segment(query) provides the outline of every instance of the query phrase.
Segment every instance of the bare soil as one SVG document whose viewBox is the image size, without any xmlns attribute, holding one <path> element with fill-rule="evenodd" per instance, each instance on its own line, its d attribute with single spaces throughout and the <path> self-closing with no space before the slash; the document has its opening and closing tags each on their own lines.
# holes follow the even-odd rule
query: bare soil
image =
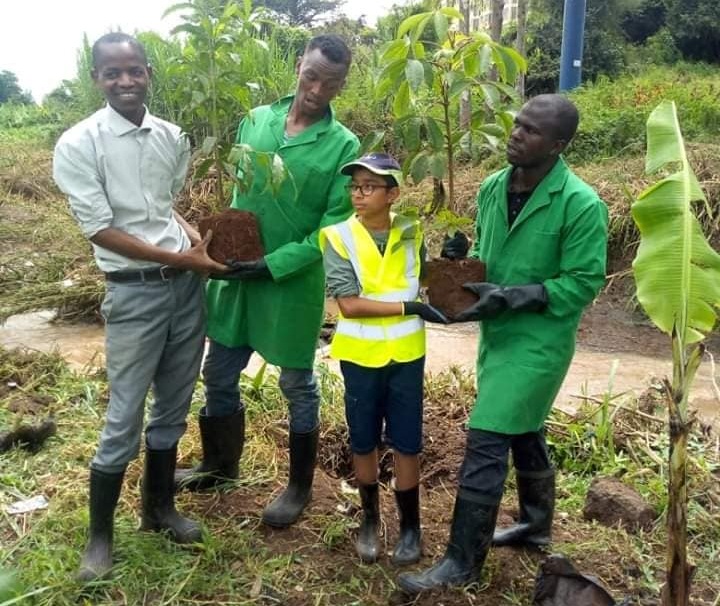
<svg viewBox="0 0 720 606">
<path fill-rule="evenodd" d="M 485 263 L 475 259 L 467 259 L 453 260 L 440 258 L 429 261 L 426 266 L 428 295 L 430 304 L 437 308 L 451 319 L 472 305 L 478 300 L 477 296 L 463 288 L 464 283 L 485 282 Z"/>
<path fill-rule="evenodd" d="M 212 238 L 208 248 L 209 256 L 220 263 L 224 263 L 228 260 L 249 261 L 260 259 L 264 254 L 256 216 L 251 212 L 233 209 L 228 209 L 224 211 L 199 220 L 199 233 L 204 237 L 208 230 L 212 230 Z"/>
</svg>

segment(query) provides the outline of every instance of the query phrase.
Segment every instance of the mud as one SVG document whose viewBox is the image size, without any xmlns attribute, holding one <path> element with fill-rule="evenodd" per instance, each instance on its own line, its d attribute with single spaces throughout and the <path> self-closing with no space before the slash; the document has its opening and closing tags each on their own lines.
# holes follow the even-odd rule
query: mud
<svg viewBox="0 0 720 606">
<path fill-rule="evenodd" d="M 608 391 L 615 396 L 626 393 L 640 395 L 652 384 L 672 373 L 669 338 L 649 324 L 623 302 L 605 295 L 584 314 L 579 331 L 576 353 L 554 405 L 571 412 L 585 401 L 599 398 Z M 104 338 L 102 326 L 94 324 L 52 324 L 52 311 L 13 316 L 0 329 L 0 345 L 9 348 L 21 346 L 46 352 L 58 349 L 76 371 L 88 367 L 98 367 L 104 364 Z M 454 366 L 466 373 L 474 373 L 477 351 L 478 329 L 473 323 L 443 326 L 428 324 L 426 367 L 428 374 L 437 374 Z M 713 364 L 710 355 L 720 353 L 720 336 L 714 334 L 707 341 L 708 351 L 699 369 L 690 394 L 690 404 L 705 422 L 720 428 L 720 398 L 713 380 Z M 318 348 L 317 360 L 339 372 L 338 364 L 329 357 L 329 347 Z M 260 367 L 263 360 L 254 355 L 246 372 L 253 375 Z M 328 309 L 332 315 L 333 303 L 329 300 Z"/>
<path fill-rule="evenodd" d="M 426 266 L 427 276 L 428 296 L 430 304 L 437 308 L 450 318 L 455 318 L 458 314 L 477 302 L 477 296 L 461 287 L 464 283 L 481 282 L 485 281 L 485 264 L 478 260 L 472 259 L 453 260 L 441 258 L 429 261 Z"/>
<path fill-rule="evenodd" d="M 232 209 L 226 209 L 225 211 L 201 219 L 198 224 L 200 233 L 203 238 L 209 229 L 213 234 L 208 249 L 209 256 L 220 263 L 224 263 L 229 260 L 250 261 L 260 259 L 264 254 L 256 216 L 251 212 Z"/>
</svg>

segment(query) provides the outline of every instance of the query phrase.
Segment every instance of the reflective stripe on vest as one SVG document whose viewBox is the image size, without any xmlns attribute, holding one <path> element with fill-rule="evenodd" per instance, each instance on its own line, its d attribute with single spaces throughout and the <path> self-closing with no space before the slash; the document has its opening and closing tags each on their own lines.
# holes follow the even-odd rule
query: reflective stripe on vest
<svg viewBox="0 0 720 606">
<path fill-rule="evenodd" d="M 413 317 L 410 319 L 385 326 L 369 325 L 361 321 L 341 318 L 338 321 L 335 334 L 347 335 L 360 339 L 370 340 L 374 341 L 392 339 L 399 339 L 407 336 L 419 331 L 423 330 L 424 326 L 423 320 L 418 317 Z"/>
<path fill-rule="evenodd" d="M 324 236 L 329 240 L 340 256 L 349 260 L 358 279 L 361 297 L 377 301 L 392 302 L 412 301 L 417 299 L 419 294 L 419 256 L 422 239 L 418 222 L 391 213 L 391 227 L 385 252 L 381 255 L 371 235 L 356 217 L 324 229 Z M 370 367 L 382 367 L 393 361 L 406 362 L 420 358 L 425 352 L 424 322 L 417 316 L 397 316 L 373 318 L 345 318 L 340 314 L 331 348 L 332 357 Z M 412 231 L 409 238 L 407 231 Z"/>
</svg>

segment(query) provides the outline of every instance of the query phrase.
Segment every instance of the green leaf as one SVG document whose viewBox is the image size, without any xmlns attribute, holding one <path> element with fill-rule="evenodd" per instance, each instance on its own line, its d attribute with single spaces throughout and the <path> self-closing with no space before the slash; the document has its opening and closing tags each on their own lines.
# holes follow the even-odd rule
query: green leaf
<svg viewBox="0 0 720 606">
<path fill-rule="evenodd" d="M 431 12 L 421 12 L 423 13 L 418 13 L 407 18 L 400 24 L 396 37 L 399 39 L 414 28 L 417 28 L 422 21 L 429 19 L 432 14 Z"/>
<path fill-rule="evenodd" d="M 170 14 L 177 11 L 186 9 L 191 11 L 195 11 L 196 9 L 192 2 L 184 2 L 182 3 L 177 3 L 172 5 L 163 12 L 162 17 L 163 19 Z"/>
<path fill-rule="evenodd" d="M 431 18 L 431 13 L 428 13 L 418 24 L 415 28 L 411 30 L 410 35 L 411 42 L 414 44 L 418 42 Z"/>
<path fill-rule="evenodd" d="M 387 97 L 389 93 L 397 88 L 403 79 L 407 60 L 404 58 L 393 61 L 384 67 L 378 78 L 378 82 L 375 88 L 375 99 L 381 99 Z"/>
<path fill-rule="evenodd" d="M 175 35 L 181 32 L 187 33 L 191 35 L 197 36 L 199 38 L 204 38 L 205 34 L 201 27 L 189 23 L 185 23 L 177 26 L 173 28 L 170 32 L 171 35 Z"/>
<path fill-rule="evenodd" d="M 425 123 L 430 143 L 433 150 L 438 151 L 443 150 L 445 145 L 445 139 L 441 128 L 436 119 L 427 116 Z"/>
<path fill-rule="evenodd" d="M 682 347 L 701 340 L 715 325 L 720 304 L 720 256 L 709 244 L 693 211 L 693 202 L 705 201 L 705 197 L 689 164 L 678 121 L 674 102 L 663 101 L 651 114 L 647 122 L 648 144 L 646 166 L 652 172 L 664 167 L 670 174 L 642 192 L 631 208 L 633 218 L 641 234 L 641 240 L 633 266 L 638 300 L 650 318 L 660 329 L 669 334 L 676 334 Z"/>
<path fill-rule="evenodd" d="M 460 77 L 453 80 L 448 92 L 449 97 L 453 98 L 457 96 L 465 90 L 469 89 L 473 85 L 473 81 L 466 78 Z"/>
<path fill-rule="evenodd" d="M 448 163 L 446 154 L 443 152 L 439 152 L 431 155 L 429 159 L 429 171 L 432 176 L 437 179 L 442 179 L 446 174 Z"/>
<path fill-rule="evenodd" d="M 463 54 L 463 69 L 466 76 L 470 77 L 474 76 L 478 74 L 480 70 L 480 57 L 479 53 L 475 52 L 473 53 Z"/>
<path fill-rule="evenodd" d="M 408 82 L 404 80 L 401 84 L 395 96 L 393 103 L 393 112 L 396 117 L 400 118 L 409 113 L 410 107 L 410 92 Z"/>
<path fill-rule="evenodd" d="M 381 130 L 376 130 L 368 133 L 364 136 L 361 142 L 360 148 L 358 151 L 358 156 L 362 156 L 369 152 L 380 149 L 380 145 L 384 139 L 385 135 L 385 132 Z"/>
<path fill-rule="evenodd" d="M 456 19 L 460 21 L 464 20 L 463 14 L 457 9 L 453 7 L 444 7 L 439 9 L 439 12 L 448 17 Z"/>
<path fill-rule="evenodd" d="M 406 59 L 410 48 L 409 39 L 403 38 L 392 42 L 387 46 L 381 56 L 381 61 L 384 63 L 394 61 L 400 59 Z"/>
<path fill-rule="evenodd" d="M 480 85 L 480 89 L 483 95 L 486 104 L 489 109 L 494 109 L 501 104 L 501 99 L 500 94 L 497 88 L 493 82 L 489 82 Z"/>
<path fill-rule="evenodd" d="M 427 176 L 428 172 L 429 159 L 427 153 L 423 151 L 416 155 L 413 159 L 410 165 L 409 172 L 412 178 L 414 184 L 418 184 Z"/>
<path fill-rule="evenodd" d="M 477 130 L 497 138 L 502 138 L 506 136 L 506 133 L 504 127 L 498 124 L 487 123 L 489 124 L 483 124 L 477 127 Z"/>
<path fill-rule="evenodd" d="M 440 11 L 436 11 L 433 17 L 434 27 L 438 40 L 442 41 L 446 39 L 449 26 L 448 16 L 444 14 Z"/>
<path fill-rule="evenodd" d="M 403 121 L 401 125 L 401 130 L 403 137 L 403 141 L 408 151 L 412 153 L 418 150 L 421 144 L 420 131 L 422 124 L 422 119 L 416 116 L 411 116 Z"/>
<path fill-rule="evenodd" d="M 406 62 L 405 73 L 411 92 L 417 93 L 424 80 L 424 70 L 422 62 L 415 59 L 411 59 Z"/>
<path fill-rule="evenodd" d="M 487 74 L 491 68 L 492 62 L 492 48 L 488 43 L 480 48 L 478 52 L 479 60 L 479 74 Z"/>
<path fill-rule="evenodd" d="M 210 168 L 214 163 L 214 158 L 210 157 L 204 159 L 195 169 L 193 175 L 193 180 L 198 181 L 203 179 L 207 174 Z"/>
</svg>

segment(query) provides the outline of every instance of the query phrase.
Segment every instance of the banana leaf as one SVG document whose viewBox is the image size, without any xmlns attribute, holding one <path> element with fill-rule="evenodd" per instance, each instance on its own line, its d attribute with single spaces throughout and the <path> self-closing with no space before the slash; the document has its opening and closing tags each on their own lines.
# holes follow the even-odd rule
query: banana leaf
<svg viewBox="0 0 720 606">
<path fill-rule="evenodd" d="M 720 255 L 710 246 L 693 211 L 693 203 L 707 202 L 688 161 L 674 102 L 663 101 L 652 112 L 647 122 L 647 145 L 646 172 L 653 173 L 663 170 L 664 177 L 641 193 L 631 210 L 641 235 L 641 242 L 633 266 L 638 300 L 651 320 L 663 331 L 672 335 L 674 331 L 682 347 L 702 340 L 715 324 L 720 303 Z"/>
</svg>

